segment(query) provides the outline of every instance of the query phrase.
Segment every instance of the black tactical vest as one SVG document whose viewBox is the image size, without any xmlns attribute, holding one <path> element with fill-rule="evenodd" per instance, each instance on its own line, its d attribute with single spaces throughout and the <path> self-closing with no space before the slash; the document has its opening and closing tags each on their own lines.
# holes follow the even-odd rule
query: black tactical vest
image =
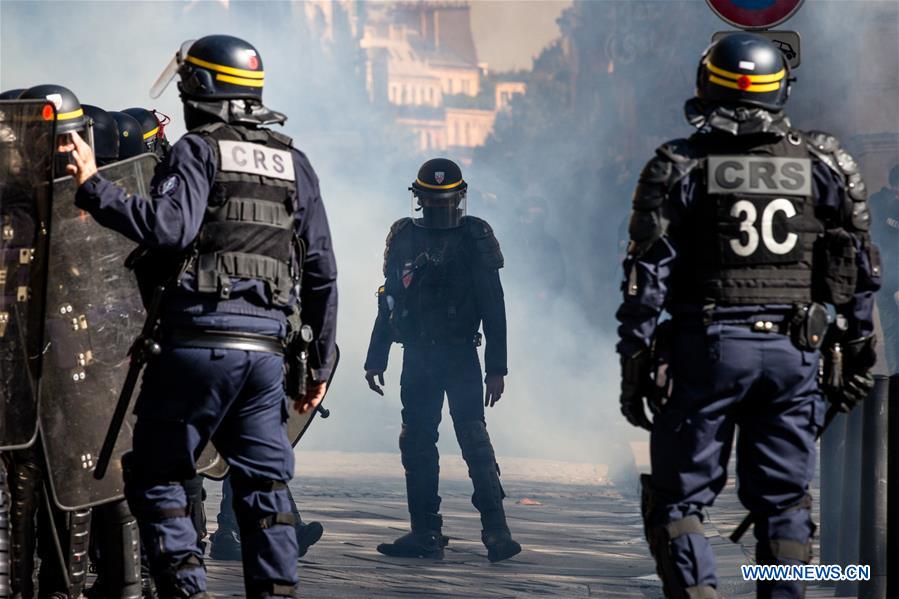
<svg viewBox="0 0 899 599">
<path fill-rule="evenodd" d="M 453 229 L 442 230 L 426 229 L 409 224 L 393 236 L 387 249 L 387 283 L 386 294 L 392 298 L 390 321 L 396 340 L 405 344 L 458 344 L 471 343 L 480 324 L 480 316 L 472 271 L 476 267 L 474 242 L 467 228 L 468 222 L 463 220 L 463 225 Z"/>
<path fill-rule="evenodd" d="M 212 294 L 223 300 L 231 296 L 233 279 L 254 279 L 265 283 L 267 300 L 271 306 L 286 306 L 290 301 L 292 287 L 298 280 L 294 263 L 300 259 L 294 226 L 294 215 L 296 211 L 296 183 L 290 138 L 265 129 L 258 130 L 218 123 L 192 131 L 202 135 L 213 150 L 217 167 L 216 176 L 212 184 L 204 221 L 196 241 L 196 257 L 188 270 L 196 276 L 197 292 Z"/>
<path fill-rule="evenodd" d="M 803 141 L 796 133 L 780 138 L 749 136 L 727 137 L 696 135 L 690 139 L 693 158 L 699 160 L 693 179 L 697 183 L 682 234 L 678 236 L 679 258 L 672 297 L 675 303 L 742 305 L 809 303 L 812 299 L 812 265 L 814 244 L 823 228 L 815 215 L 811 159 Z"/>
</svg>

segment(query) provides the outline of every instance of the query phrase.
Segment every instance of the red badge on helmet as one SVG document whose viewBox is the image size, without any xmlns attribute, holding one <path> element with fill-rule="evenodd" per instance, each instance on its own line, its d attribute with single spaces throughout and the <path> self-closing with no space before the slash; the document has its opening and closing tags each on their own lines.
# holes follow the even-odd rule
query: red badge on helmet
<svg viewBox="0 0 899 599">
<path fill-rule="evenodd" d="M 407 260 L 403 267 L 402 272 L 401 280 L 404 288 L 408 288 L 411 283 L 413 278 L 414 270 L 413 263 Z"/>
<path fill-rule="evenodd" d="M 435 180 L 437 184 L 442 184 L 445 179 L 445 172 L 435 172 L 434 177 L 435 175 Z"/>
</svg>

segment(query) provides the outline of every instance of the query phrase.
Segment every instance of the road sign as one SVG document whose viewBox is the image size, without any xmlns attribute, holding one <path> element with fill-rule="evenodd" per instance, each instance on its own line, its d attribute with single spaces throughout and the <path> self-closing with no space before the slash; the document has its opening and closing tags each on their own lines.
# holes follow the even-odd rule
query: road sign
<svg viewBox="0 0 899 599">
<path fill-rule="evenodd" d="M 753 31 L 754 34 L 762 36 L 768 39 L 781 49 L 791 69 L 797 68 L 801 63 L 800 46 L 801 39 L 798 32 L 786 30 L 775 30 L 771 31 Z M 720 31 L 713 34 L 711 42 L 714 43 L 723 37 L 734 33 L 734 31 Z"/>
<path fill-rule="evenodd" d="M 804 0 L 706 0 L 711 9 L 723 20 L 731 25 L 746 30 L 768 29 L 782 23 L 793 15 L 801 5 Z"/>
</svg>

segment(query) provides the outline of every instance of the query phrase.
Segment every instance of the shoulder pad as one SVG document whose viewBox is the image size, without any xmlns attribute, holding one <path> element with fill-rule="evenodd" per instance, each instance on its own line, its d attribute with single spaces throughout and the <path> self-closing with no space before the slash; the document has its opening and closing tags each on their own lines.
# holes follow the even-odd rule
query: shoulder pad
<svg viewBox="0 0 899 599">
<path fill-rule="evenodd" d="M 464 216 L 462 222 L 462 224 L 465 229 L 466 233 L 474 242 L 476 252 L 480 259 L 482 265 L 487 268 L 498 269 L 504 267 L 504 258 L 501 251 L 499 243 L 495 236 L 493 229 L 485 220 L 472 216 Z"/>
<path fill-rule="evenodd" d="M 280 143 L 281 143 L 287 146 L 292 147 L 292 138 L 280 132 L 266 129 L 270 136 Z"/>
<path fill-rule="evenodd" d="M 389 231 L 386 239 L 383 263 L 383 272 L 386 277 L 387 274 L 387 268 L 389 256 L 395 239 L 399 233 L 412 223 L 412 217 L 404 217 L 394 222 Z"/>
<path fill-rule="evenodd" d="M 194 133 L 203 134 L 203 135 L 212 133 L 227 125 L 222 122 L 215 122 L 213 123 L 208 123 L 195 128 L 190 131 L 190 133 Z"/>
<path fill-rule="evenodd" d="M 656 151 L 657 156 L 664 158 L 674 163 L 684 163 L 689 162 L 695 159 L 695 150 L 694 146 L 689 139 L 683 138 L 679 138 L 667 142 L 661 145 Z"/>
<path fill-rule="evenodd" d="M 827 133 L 819 131 L 810 131 L 806 136 L 808 150 L 818 159 L 843 178 L 848 196 L 854 201 L 863 203 L 867 198 L 867 189 L 860 172 L 859 165 L 851 154 L 841 147 L 837 138 Z"/>
</svg>

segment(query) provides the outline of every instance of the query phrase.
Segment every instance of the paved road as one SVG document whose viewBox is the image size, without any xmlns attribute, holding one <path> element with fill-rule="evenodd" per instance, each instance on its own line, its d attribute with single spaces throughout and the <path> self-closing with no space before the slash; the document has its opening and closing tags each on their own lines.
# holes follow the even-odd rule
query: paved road
<svg viewBox="0 0 899 599">
<path fill-rule="evenodd" d="M 620 485 L 616 487 L 605 476 L 604 466 L 535 460 L 502 460 L 510 527 L 525 549 L 520 556 L 500 564 L 490 565 L 480 539 L 479 518 L 470 503 L 470 486 L 459 456 L 442 456 L 442 487 L 445 533 L 452 537 L 444 561 L 394 559 L 380 555 L 374 549 L 377 544 L 403 534 L 407 529 L 404 489 L 398 455 L 322 453 L 298 454 L 298 476 L 291 485 L 305 520 L 319 520 L 325 527 L 325 536 L 300 563 L 301 596 L 321 598 L 494 597 L 661 597 L 660 587 L 642 532 L 638 498 Z M 753 587 L 739 579 L 739 564 L 750 563 L 751 548 L 738 547 L 723 538 L 743 515 L 731 485 L 711 512 L 706 528 L 718 554 L 721 589 L 725 597 L 753 597 Z M 208 560 L 211 590 L 218 598 L 243 596 L 240 564 Z M 220 495 L 219 484 L 208 484 L 210 529 L 214 529 Z M 834 596 L 831 589 L 811 588 L 808 598 Z"/>
</svg>

